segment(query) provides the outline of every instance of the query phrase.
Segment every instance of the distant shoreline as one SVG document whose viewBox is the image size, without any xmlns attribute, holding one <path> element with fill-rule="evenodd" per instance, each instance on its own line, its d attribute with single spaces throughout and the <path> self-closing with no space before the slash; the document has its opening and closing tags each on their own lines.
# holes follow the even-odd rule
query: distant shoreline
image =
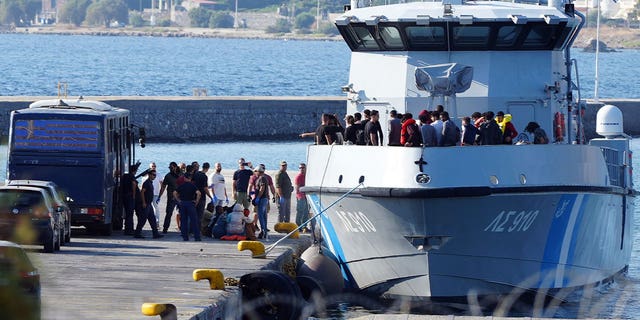
<svg viewBox="0 0 640 320">
<path fill-rule="evenodd" d="M 115 28 L 93 27 L 77 27 L 69 25 L 59 25 L 57 26 L 43 26 L 21 27 L 11 31 L 0 29 L 0 33 L 41 34 L 74 35 L 109 36 L 131 36 L 154 37 L 180 37 L 203 38 L 224 38 L 249 39 L 294 40 L 327 41 L 342 41 L 341 36 L 331 36 L 315 34 L 281 33 L 267 33 L 263 30 L 257 29 L 242 29 L 220 28 L 215 29 L 203 28 L 173 27 L 145 27 L 135 28 L 131 27 Z M 610 49 L 640 49 L 640 29 L 623 28 L 606 26 L 600 26 L 600 38 Z M 591 40 L 595 38 L 596 32 L 595 28 L 584 28 L 573 46 L 581 49 L 587 46 Z"/>
<path fill-rule="evenodd" d="M 80 35 L 103 36 L 130 36 L 153 37 L 179 37 L 202 38 L 226 38 L 249 39 L 268 39 L 291 40 L 335 41 L 340 41 L 343 39 L 339 36 L 332 36 L 313 34 L 279 33 L 267 33 L 263 30 L 255 29 L 242 29 L 220 28 L 215 29 L 203 28 L 161 27 L 148 27 L 134 28 L 130 27 L 116 28 L 92 27 L 77 27 L 66 25 L 61 26 L 43 26 L 21 27 L 11 31 L 5 30 L 4 33 L 32 34 Z"/>
</svg>

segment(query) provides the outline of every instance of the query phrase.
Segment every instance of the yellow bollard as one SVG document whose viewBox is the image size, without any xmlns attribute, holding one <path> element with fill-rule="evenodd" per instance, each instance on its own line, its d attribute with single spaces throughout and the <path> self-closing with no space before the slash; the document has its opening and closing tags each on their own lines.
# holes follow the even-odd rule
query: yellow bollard
<svg viewBox="0 0 640 320">
<path fill-rule="evenodd" d="M 298 225 L 294 223 L 290 222 L 279 222 L 274 225 L 275 232 L 276 231 L 280 233 L 285 233 L 287 234 L 298 228 Z M 300 232 L 296 231 L 289 237 L 293 239 L 298 239 L 299 237 L 299 233 Z"/>
<path fill-rule="evenodd" d="M 244 240 L 246 241 L 239 241 L 237 247 L 239 251 L 250 250 L 252 253 L 252 257 L 255 258 L 264 258 L 266 257 L 265 252 L 265 248 L 263 243 L 259 241 L 248 241 Z"/>
<path fill-rule="evenodd" d="M 224 277 L 221 271 L 216 269 L 197 269 L 193 271 L 193 280 L 198 281 L 206 278 L 209 282 L 210 288 L 212 290 L 225 290 Z"/>
<path fill-rule="evenodd" d="M 159 314 L 161 320 L 177 320 L 177 308 L 172 304 L 148 303 L 144 303 L 141 307 L 141 311 L 143 315 L 150 316 L 158 316 Z"/>
</svg>

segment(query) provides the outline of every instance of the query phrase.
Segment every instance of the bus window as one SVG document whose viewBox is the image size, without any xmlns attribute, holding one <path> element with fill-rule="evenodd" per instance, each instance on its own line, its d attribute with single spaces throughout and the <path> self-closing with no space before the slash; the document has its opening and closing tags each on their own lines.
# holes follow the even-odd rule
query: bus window
<svg viewBox="0 0 640 320">
<path fill-rule="evenodd" d="M 12 144 L 12 150 L 47 151 L 95 152 L 98 152 L 101 144 L 101 126 L 97 121 L 77 120 L 39 119 L 15 119 L 14 126 Z"/>
</svg>

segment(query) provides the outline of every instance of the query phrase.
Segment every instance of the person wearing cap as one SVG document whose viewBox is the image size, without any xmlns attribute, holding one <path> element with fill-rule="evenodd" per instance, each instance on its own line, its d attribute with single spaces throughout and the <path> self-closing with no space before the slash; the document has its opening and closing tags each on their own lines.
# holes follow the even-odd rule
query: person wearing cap
<svg viewBox="0 0 640 320">
<path fill-rule="evenodd" d="M 175 200 L 179 202 L 180 216 L 181 234 L 184 241 L 188 241 L 190 232 L 194 235 L 195 241 L 201 241 L 199 223 L 197 219 L 196 204 L 200 201 L 201 193 L 191 180 L 191 173 L 188 172 L 184 174 L 185 182 L 179 186 L 177 188 L 173 193 Z"/>
<path fill-rule="evenodd" d="M 299 163 L 299 172 L 294 179 L 295 183 L 295 188 L 297 204 L 296 209 L 296 225 L 300 226 L 309 219 L 309 207 L 307 202 L 305 193 L 299 189 L 305 186 L 306 168 L 306 163 Z M 310 222 L 311 226 L 311 230 L 313 227 L 313 222 Z M 307 225 L 303 230 L 307 229 Z"/>
<path fill-rule="evenodd" d="M 177 203 L 173 196 L 173 192 L 177 187 L 177 180 L 180 176 L 180 168 L 176 162 L 171 162 L 169 165 L 169 172 L 163 177 L 158 197 L 161 197 L 165 190 L 167 190 L 167 194 L 164 223 L 163 224 L 163 233 L 166 234 L 170 226 L 172 216 L 175 209 L 176 209 Z"/>
<path fill-rule="evenodd" d="M 257 170 L 256 191 L 256 197 L 255 202 L 258 208 L 258 218 L 260 225 L 261 230 L 258 238 L 266 239 L 268 234 L 267 223 L 267 206 L 269 198 L 269 183 L 264 173 L 265 171 L 264 167 L 258 166 Z"/>
<path fill-rule="evenodd" d="M 278 218 L 279 222 L 290 222 L 291 204 L 291 195 L 294 189 L 292 185 L 291 180 L 287 172 L 287 162 L 283 160 L 280 163 L 280 167 L 279 171 L 275 174 L 275 181 L 276 195 L 278 199 L 278 204 L 279 214 Z"/>
</svg>

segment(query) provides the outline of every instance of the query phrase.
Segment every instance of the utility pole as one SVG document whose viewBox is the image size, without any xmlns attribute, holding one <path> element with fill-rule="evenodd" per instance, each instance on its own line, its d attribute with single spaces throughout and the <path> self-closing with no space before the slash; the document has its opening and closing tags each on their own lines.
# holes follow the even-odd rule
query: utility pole
<svg viewBox="0 0 640 320">
<path fill-rule="evenodd" d="M 238 17 L 238 0 L 235 0 L 235 9 L 234 24 L 234 28 L 237 30 L 239 28 Z"/>
<path fill-rule="evenodd" d="M 316 23 L 316 33 L 320 32 L 319 31 L 320 15 L 320 0 L 317 0 L 317 6 Z"/>
</svg>

